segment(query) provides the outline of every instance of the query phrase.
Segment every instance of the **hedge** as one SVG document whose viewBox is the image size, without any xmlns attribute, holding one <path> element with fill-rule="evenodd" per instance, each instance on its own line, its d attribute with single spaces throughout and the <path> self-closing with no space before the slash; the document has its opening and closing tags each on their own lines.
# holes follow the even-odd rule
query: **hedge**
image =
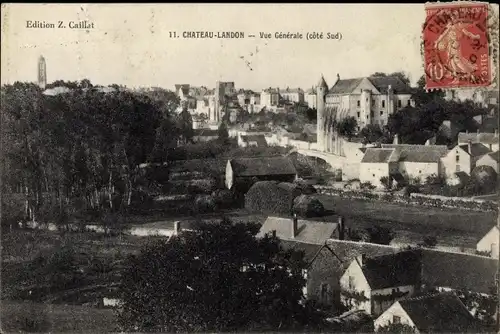
<svg viewBox="0 0 500 334">
<path fill-rule="evenodd" d="M 320 217 L 325 214 L 325 210 L 323 204 L 317 199 L 311 196 L 307 195 L 300 195 L 294 199 L 293 203 L 293 212 L 297 213 L 299 216 L 308 218 L 313 217 Z"/>
<path fill-rule="evenodd" d="M 254 184 L 245 195 L 245 206 L 248 210 L 266 213 L 290 215 L 292 211 L 294 198 L 299 194 L 296 193 L 297 187 L 292 184 L 281 184 L 281 185 L 274 181 L 259 181 Z"/>
<path fill-rule="evenodd" d="M 375 200 L 393 203 L 401 203 L 426 206 L 441 208 L 457 208 L 475 211 L 498 211 L 498 204 L 493 201 L 478 200 L 464 199 L 455 197 L 445 198 L 439 198 L 413 193 L 409 196 L 395 193 L 387 193 L 364 191 L 345 190 L 331 187 L 321 186 L 315 186 L 319 194 L 325 194 L 350 199 Z"/>
</svg>

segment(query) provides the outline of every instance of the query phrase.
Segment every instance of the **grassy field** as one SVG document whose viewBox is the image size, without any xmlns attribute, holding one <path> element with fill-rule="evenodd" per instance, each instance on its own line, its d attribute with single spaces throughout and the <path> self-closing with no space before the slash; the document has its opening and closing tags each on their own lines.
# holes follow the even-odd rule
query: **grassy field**
<svg viewBox="0 0 500 334">
<path fill-rule="evenodd" d="M 72 333 L 76 332 L 83 333 L 103 333 L 116 331 L 116 321 L 112 309 L 101 309 L 82 306 L 66 305 L 58 305 L 28 302 L 15 302 L 2 300 L 0 308 L 1 312 L 0 320 L 1 324 L 1 330 L 3 333 L 34 332 Z"/>
</svg>

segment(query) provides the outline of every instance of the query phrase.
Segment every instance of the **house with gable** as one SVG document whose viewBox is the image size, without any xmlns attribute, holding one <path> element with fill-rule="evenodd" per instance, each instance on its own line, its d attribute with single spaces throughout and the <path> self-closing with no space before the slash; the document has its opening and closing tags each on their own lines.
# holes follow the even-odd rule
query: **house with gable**
<svg viewBox="0 0 500 334">
<path fill-rule="evenodd" d="M 492 258 L 498 259 L 499 257 L 500 231 L 496 225 L 491 228 L 491 230 L 486 233 L 476 245 L 476 250 L 480 252 L 489 253 Z"/>
<path fill-rule="evenodd" d="M 416 333 L 458 333 L 471 332 L 476 333 L 481 331 L 481 327 L 459 298 L 454 293 L 440 293 L 421 296 L 398 301 L 393 304 L 374 321 L 374 328 L 376 333 L 383 327 L 393 324 L 400 324 L 412 327 Z"/>
<path fill-rule="evenodd" d="M 326 243 L 329 239 L 344 239 L 344 221 L 340 216 L 338 223 L 316 221 L 299 219 L 295 216 L 292 218 L 272 217 L 268 217 L 262 226 L 256 237 L 261 238 L 267 235 L 272 235 L 279 238 L 284 249 L 291 249 L 303 252 L 306 265 L 303 272 L 306 283 L 303 289 L 304 297 L 309 300 L 313 300 L 324 306 L 330 306 L 339 302 L 340 298 L 338 286 L 338 281 L 335 272 L 330 269 L 338 267 L 340 262 L 337 256 L 329 247 Z"/>
<path fill-rule="evenodd" d="M 287 88 L 281 91 L 280 89 L 280 94 L 285 101 L 300 103 L 304 102 L 304 91 L 300 88 L 291 88 L 287 87 Z"/>
<path fill-rule="evenodd" d="M 369 258 L 362 254 L 358 256 L 354 259 L 340 278 L 341 298 L 342 302 L 353 309 L 364 310 L 367 314 L 374 315 L 379 315 L 389 307 L 395 301 L 403 298 L 407 298 L 419 291 L 421 283 L 420 279 L 421 275 L 421 259 L 420 252 L 408 251 L 385 255 Z"/>
<path fill-rule="evenodd" d="M 369 182 L 376 187 L 384 187 L 380 180 L 382 177 L 386 177 L 390 178 L 391 175 L 398 172 L 398 157 L 395 148 L 367 148 L 361 160 L 359 171 L 359 179 L 361 183 Z"/>
<path fill-rule="evenodd" d="M 443 157 L 442 160 L 445 178 L 453 179 L 456 173 L 461 172 L 469 175 L 476 166 L 477 161 L 483 156 L 491 152 L 484 144 L 470 141 L 465 144 L 458 144 Z"/>
<path fill-rule="evenodd" d="M 494 133 L 479 132 L 474 133 L 464 132 L 460 132 L 458 135 L 458 145 L 464 145 L 470 142 L 474 144 L 477 143 L 483 144 L 485 146 L 491 151 L 498 151 L 500 144 L 498 133 L 498 129 L 495 129 Z"/>
</svg>

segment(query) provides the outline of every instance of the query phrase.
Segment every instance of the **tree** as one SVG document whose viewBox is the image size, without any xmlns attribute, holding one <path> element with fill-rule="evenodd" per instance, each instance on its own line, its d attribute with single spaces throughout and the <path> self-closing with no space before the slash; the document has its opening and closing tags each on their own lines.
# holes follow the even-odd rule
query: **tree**
<svg viewBox="0 0 500 334">
<path fill-rule="evenodd" d="M 497 186 L 497 174 L 495 170 L 490 166 L 484 165 L 480 165 L 482 166 L 477 166 L 472 170 L 471 175 L 470 181 L 474 188 L 474 192 L 481 194 L 489 194 L 494 192 Z"/>
<path fill-rule="evenodd" d="M 217 331 L 294 329 L 307 324 L 310 316 L 300 302 L 305 281 L 302 275 L 304 266 L 303 253 L 283 250 L 277 238 L 268 236 L 261 239 L 254 237 L 258 231 L 258 224 L 234 224 L 227 219 L 216 223 L 200 223 L 195 231 L 182 233 L 167 240 L 160 240 L 147 246 L 136 256 L 130 257 L 119 288 L 123 304 L 119 311 L 118 319 L 123 331 L 160 331 L 164 332 L 187 331 Z"/>
<path fill-rule="evenodd" d="M 380 178 L 380 181 L 386 190 L 390 190 L 392 187 L 392 180 L 391 178 L 387 176 L 384 176 Z"/>
<path fill-rule="evenodd" d="M 219 127 L 218 130 L 218 139 L 221 144 L 226 145 L 229 143 L 229 135 L 227 126 L 225 122 L 222 122 Z"/>
<path fill-rule="evenodd" d="M 370 143 L 374 143 L 379 141 L 384 137 L 384 133 L 380 127 L 381 126 L 379 126 L 375 124 L 368 124 L 360 131 L 360 135 L 364 138 L 365 142 Z"/>
<path fill-rule="evenodd" d="M 409 86 L 410 86 L 410 80 L 408 76 L 402 71 L 397 71 L 399 72 L 394 72 L 390 74 L 388 74 L 381 72 L 376 72 L 369 77 L 398 77 L 402 81 Z"/>
<path fill-rule="evenodd" d="M 425 75 L 422 75 L 417 82 L 417 86 L 412 95 L 412 100 L 414 100 L 416 106 L 424 105 L 432 101 L 443 100 L 444 96 L 444 92 L 442 90 L 438 90 L 426 91 L 425 88 L 426 78 L 425 80 Z"/>
<path fill-rule="evenodd" d="M 379 226 L 375 226 L 373 227 L 369 227 L 365 230 L 368 234 L 368 242 L 379 244 L 388 245 L 390 244 L 394 237 L 394 233 L 388 228 Z"/>
<path fill-rule="evenodd" d="M 312 108 L 308 108 L 305 113 L 307 118 L 309 122 L 314 123 L 316 123 L 317 119 L 317 110 Z"/>
<path fill-rule="evenodd" d="M 410 325 L 398 323 L 388 323 L 390 324 L 384 326 L 380 326 L 377 330 L 377 332 L 390 333 L 417 333 L 416 329 Z"/>
<path fill-rule="evenodd" d="M 357 122 L 355 118 L 353 117 L 343 118 L 340 122 L 337 123 L 337 129 L 340 135 L 347 137 L 350 140 L 354 134 L 354 133 L 357 128 Z"/>
<path fill-rule="evenodd" d="M 178 117 L 178 125 L 179 131 L 181 138 L 182 143 L 185 144 L 192 141 L 193 135 L 194 137 L 193 122 L 192 117 L 187 108 L 188 107 L 184 107 Z"/>
</svg>

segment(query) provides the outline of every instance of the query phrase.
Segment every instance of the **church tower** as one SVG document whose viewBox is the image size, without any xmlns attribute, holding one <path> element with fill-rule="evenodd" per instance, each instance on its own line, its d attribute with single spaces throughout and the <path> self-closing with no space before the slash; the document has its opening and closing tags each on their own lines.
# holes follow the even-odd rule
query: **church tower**
<svg viewBox="0 0 500 334">
<path fill-rule="evenodd" d="M 42 56 L 41 55 L 38 61 L 38 84 L 41 89 L 45 89 L 47 83 L 46 68 L 46 62 L 44 57 Z"/>
<path fill-rule="evenodd" d="M 328 86 L 322 74 L 320 81 L 317 86 L 316 92 L 317 118 L 317 146 L 319 151 L 324 151 L 325 147 L 325 132 L 327 124 L 326 123 L 326 111 L 325 113 L 326 105 L 326 97 L 328 90 Z"/>
</svg>

